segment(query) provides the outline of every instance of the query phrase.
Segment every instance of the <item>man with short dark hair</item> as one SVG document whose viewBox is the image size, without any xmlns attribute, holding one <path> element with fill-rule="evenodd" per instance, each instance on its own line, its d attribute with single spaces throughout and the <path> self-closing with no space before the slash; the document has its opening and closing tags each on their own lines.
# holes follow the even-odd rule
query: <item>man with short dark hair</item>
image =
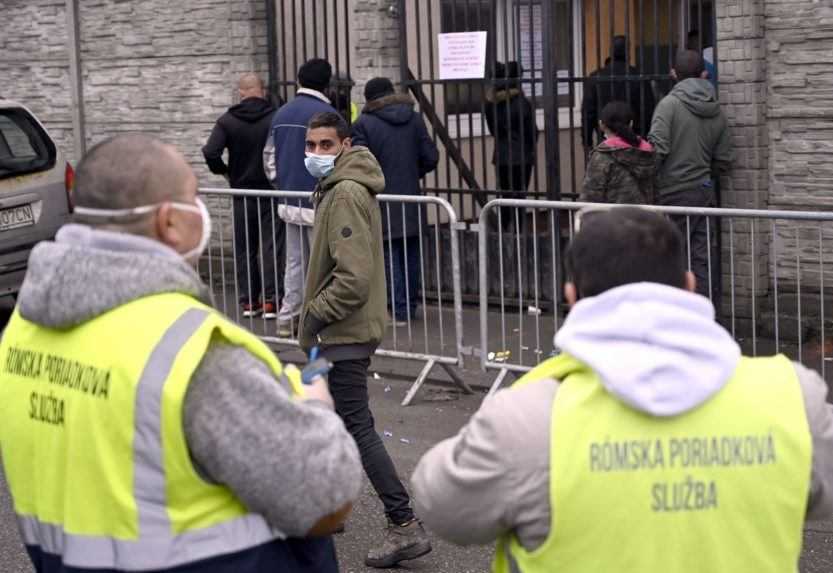
<svg viewBox="0 0 833 573">
<path fill-rule="evenodd" d="M 284 226 L 269 200 L 262 200 L 252 197 L 234 197 L 232 201 L 233 210 L 234 246 L 238 300 L 245 318 L 261 315 L 266 319 L 274 319 L 277 315 L 277 305 L 281 297 L 283 273 Z M 238 84 L 239 103 L 233 106 L 218 120 L 202 150 L 207 164 L 212 173 L 225 176 L 233 189 L 269 190 L 272 186 L 264 174 L 263 151 L 275 109 L 266 98 L 262 79 L 252 72 L 241 75 Z M 224 163 L 222 155 L 228 149 L 228 164 Z"/>
<path fill-rule="evenodd" d="M 709 82 L 703 59 L 698 52 L 687 50 L 678 54 L 672 74 L 676 84 L 670 93 L 658 104 L 648 138 L 655 148 L 657 167 L 656 195 L 658 204 L 685 207 L 713 207 L 717 205 L 714 180 L 721 174 L 729 171 L 732 155 L 728 121 L 717 100 L 714 86 Z M 719 278 L 720 271 L 709 248 L 716 244 L 706 216 L 681 216 L 672 217 L 687 240 L 690 267 L 697 279 L 699 293 L 712 297 L 712 278 L 709 273 Z"/>
<path fill-rule="evenodd" d="M 598 122 L 602 110 L 610 101 L 624 101 L 630 105 L 634 115 L 634 131 L 641 135 L 645 134 L 650 125 L 650 119 L 654 111 L 655 100 L 651 83 L 640 78 L 640 70 L 629 63 L 629 48 L 626 36 L 614 36 L 611 51 L 611 57 L 607 59 L 603 67 L 591 73 L 586 83 L 582 103 L 582 139 L 585 149 L 590 150 L 595 147 L 597 138 L 600 144 L 605 136 L 599 129 Z"/>
<path fill-rule="evenodd" d="M 608 211 L 586 213 L 565 255 L 567 274 L 564 295 L 573 308 L 555 338 L 561 354 L 542 363 L 518 382 L 488 399 L 458 435 L 432 448 L 417 465 L 412 482 L 418 514 L 437 535 L 459 544 L 498 543 L 493 570 L 498 573 L 629 571 L 691 573 L 703 571 L 783 572 L 797 570 L 804 521 L 833 516 L 833 407 L 825 401 L 827 386 L 818 374 L 782 356 L 746 359 L 729 333 L 714 321 L 714 307 L 694 290 L 678 228 L 663 216 L 633 207 L 615 207 Z"/>
<path fill-rule="evenodd" d="M 325 379 L 312 377 L 302 386 L 298 371 L 286 368 L 260 339 L 211 308 L 211 293 L 193 268 L 210 239 L 210 215 L 197 194 L 197 180 L 186 159 L 172 147 L 143 135 L 120 135 L 92 147 L 77 169 L 74 222 L 61 228 L 53 242 L 42 242 L 33 249 L 14 313 L 0 341 L 0 355 L 6 367 L 0 380 L 0 450 L 23 540 L 37 572 L 204 571 L 220 573 L 260 573 L 265 571 L 336 573 L 338 566 L 330 533 L 337 530 L 360 492 L 361 469 L 357 447 L 335 413 Z"/>
<path fill-rule="evenodd" d="M 315 206 L 314 235 L 306 284 L 301 326 L 300 345 L 307 352 L 318 346 L 322 355 L 334 364 L 329 376 L 329 382 L 336 409 L 358 445 L 365 472 L 384 505 L 389 524 L 386 536 L 380 545 L 369 550 L 365 563 L 373 567 L 391 567 L 402 561 L 413 559 L 430 552 L 431 545 L 420 523 L 415 519 L 408 494 L 398 477 L 392 461 L 375 429 L 373 416 L 369 406 L 367 379 L 371 357 L 382 340 L 386 325 L 386 292 L 383 266 L 381 213 L 375 196 L 385 189 L 385 180 L 379 164 L 366 147 L 352 146 L 348 124 L 338 113 L 317 114 L 311 119 L 306 137 L 306 167 L 318 183 L 313 199 Z"/>
<path fill-rule="evenodd" d="M 326 60 L 315 58 L 306 62 L 299 68 L 297 76 L 299 88 L 294 98 L 277 112 L 272 123 L 270 140 L 267 144 L 267 150 L 274 150 L 266 160 L 266 168 L 275 188 L 281 191 L 314 191 L 317 182 L 304 167 L 306 128 L 311 118 L 318 113 L 335 112 L 330 100 L 324 93 L 330 86 L 333 68 Z M 312 205 L 308 200 L 291 199 L 279 201 L 278 213 L 286 224 L 286 246 L 284 284 L 284 297 L 278 313 L 278 335 L 285 338 L 294 337 L 299 333 L 297 326 L 303 300 L 304 282 L 309 256 L 313 216 Z"/>
</svg>

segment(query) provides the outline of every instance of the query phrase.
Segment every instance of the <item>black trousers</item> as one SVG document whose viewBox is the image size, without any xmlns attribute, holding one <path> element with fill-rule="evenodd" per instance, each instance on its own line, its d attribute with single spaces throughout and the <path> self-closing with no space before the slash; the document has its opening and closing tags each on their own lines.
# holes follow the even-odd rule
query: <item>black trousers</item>
<svg viewBox="0 0 833 573">
<path fill-rule="evenodd" d="M 282 291 L 284 266 L 283 261 L 285 241 L 285 223 L 277 216 L 271 200 L 252 197 L 233 197 L 234 244 L 238 298 L 240 304 L 251 304 L 256 306 L 262 302 L 277 303 Z"/>
<path fill-rule="evenodd" d="M 336 412 L 343 420 L 348 431 L 357 443 L 364 469 L 377 494 L 383 503 L 387 517 L 396 524 L 403 524 L 413 519 L 414 515 L 410 505 L 410 498 L 398 476 L 393 463 L 380 437 L 376 431 L 374 419 L 369 406 L 367 379 L 370 358 L 337 361 L 329 374 L 329 387 L 335 403 Z"/>
<path fill-rule="evenodd" d="M 532 174 L 534 166 L 533 164 L 523 164 L 519 165 L 497 165 L 498 185 L 501 192 L 500 198 L 509 199 L 525 199 Z M 517 213 L 519 222 L 520 221 L 522 225 L 525 219 L 524 211 L 517 208 L 509 207 L 503 207 L 500 216 L 503 229 L 505 230 L 514 225 Z"/>
<path fill-rule="evenodd" d="M 688 259 L 691 272 L 695 275 L 697 283 L 696 293 L 708 297 L 712 296 L 715 301 L 719 300 L 721 271 L 716 246 L 716 219 L 709 220 L 703 216 L 670 215 L 670 219 L 677 225 L 684 238 L 684 250 Z M 696 207 L 713 207 L 717 204 L 712 186 L 704 186 L 659 196 L 658 204 L 665 206 Z M 709 274 L 711 267 L 711 281 Z"/>
</svg>

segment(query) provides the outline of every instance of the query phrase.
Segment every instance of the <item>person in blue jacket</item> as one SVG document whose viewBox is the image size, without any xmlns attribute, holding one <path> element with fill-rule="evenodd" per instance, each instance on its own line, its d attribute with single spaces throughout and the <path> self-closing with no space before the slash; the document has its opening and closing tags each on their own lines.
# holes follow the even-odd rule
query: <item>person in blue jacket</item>
<svg viewBox="0 0 833 573">
<path fill-rule="evenodd" d="M 294 99 L 279 109 L 273 118 L 270 135 L 265 152 L 265 169 L 275 188 L 282 191 L 313 191 L 318 182 L 308 171 L 304 163 L 306 157 L 305 140 L 308 122 L 316 114 L 335 111 L 330 100 L 324 93 L 329 88 L 332 75 L 332 66 L 324 59 L 311 59 L 302 65 L 298 72 L 298 88 Z M 284 296 L 278 315 L 278 336 L 293 337 L 297 335 L 297 322 L 301 312 L 305 278 L 312 232 L 313 212 L 311 203 L 306 200 L 293 199 L 279 202 L 278 213 L 286 225 Z"/>
<path fill-rule="evenodd" d="M 366 105 L 352 129 L 353 145 L 367 146 L 380 163 L 385 179 L 385 194 L 420 195 L 420 179 L 435 169 L 439 159 L 438 149 L 429 134 L 421 115 L 414 110 L 414 101 L 408 94 L 396 94 L 392 81 L 387 78 L 380 77 L 370 80 L 365 87 Z M 415 315 L 420 285 L 420 223 L 425 224 L 425 216 L 415 204 L 394 204 L 382 205 L 383 237 L 389 306 L 396 326 L 404 326 Z"/>
</svg>

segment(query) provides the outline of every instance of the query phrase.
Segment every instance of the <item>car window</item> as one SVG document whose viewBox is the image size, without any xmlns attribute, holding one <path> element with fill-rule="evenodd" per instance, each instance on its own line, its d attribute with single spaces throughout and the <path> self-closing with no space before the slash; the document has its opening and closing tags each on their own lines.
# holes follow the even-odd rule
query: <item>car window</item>
<svg viewBox="0 0 833 573">
<path fill-rule="evenodd" d="M 54 166 L 56 150 L 54 145 L 43 130 L 25 110 L 19 109 L 0 109 L 0 179 L 49 169 Z"/>
</svg>

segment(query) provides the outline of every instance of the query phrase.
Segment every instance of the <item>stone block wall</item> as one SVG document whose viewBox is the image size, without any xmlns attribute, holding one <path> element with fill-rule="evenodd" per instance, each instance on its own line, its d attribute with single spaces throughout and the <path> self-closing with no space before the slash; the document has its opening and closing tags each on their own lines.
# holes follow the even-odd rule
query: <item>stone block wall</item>
<svg viewBox="0 0 833 573">
<path fill-rule="evenodd" d="M 720 100 L 728 116 L 735 157 L 731 174 L 721 180 L 721 207 L 732 208 L 767 209 L 769 204 L 769 131 L 767 113 L 767 80 L 766 37 L 764 0 L 724 0 L 717 3 L 717 52 L 720 86 Z M 771 238 L 768 225 L 755 224 L 754 229 L 748 220 L 733 220 L 722 224 L 723 312 L 728 315 L 733 305 L 737 320 L 749 324 L 752 316 L 760 311 L 759 302 L 769 289 L 769 253 Z M 753 286 L 756 302 L 753 309 Z"/>
<path fill-rule="evenodd" d="M 401 79 L 400 63 L 400 22 L 398 18 L 402 17 L 395 8 L 398 2 L 389 0 L 353 0 L 354 44 L 352 77 L 356 84 L 353 96 L 355 103 L 364 102 L 363 89 L 366 82 L 375 77 L 383 76 L 390 78 L 396 85 Z"/>
<path fill-rule="evenodd" d="M 3 3 L 0 9 L 0 75 L 3 79 L 0 97 L 21 102 L 34 112 L 69 158 L 74 158 L 72 115 L 67 44 L 68 39 L 65 0 L 17 0 Z"/>
<path fill-rule="evenodd" d="M 766 0 L 767 101 L 770 141 L 770 207 L 779 209 L 829 212 L 833 204 L 833 82 L 833 9 L 830 3 L 808 0 Z M 833 249 L 829 246 L 833 235 L 833 224 L 803 224 L 793 223 L 782 228 L 773 244 L 773 259 L 777 259 L 779 278 L 793 291 L 801 289 L 802 298 L 823 299 L 833 285 Z M 806 301 L 805 308 L 812 308 Z"/>
</svg>

